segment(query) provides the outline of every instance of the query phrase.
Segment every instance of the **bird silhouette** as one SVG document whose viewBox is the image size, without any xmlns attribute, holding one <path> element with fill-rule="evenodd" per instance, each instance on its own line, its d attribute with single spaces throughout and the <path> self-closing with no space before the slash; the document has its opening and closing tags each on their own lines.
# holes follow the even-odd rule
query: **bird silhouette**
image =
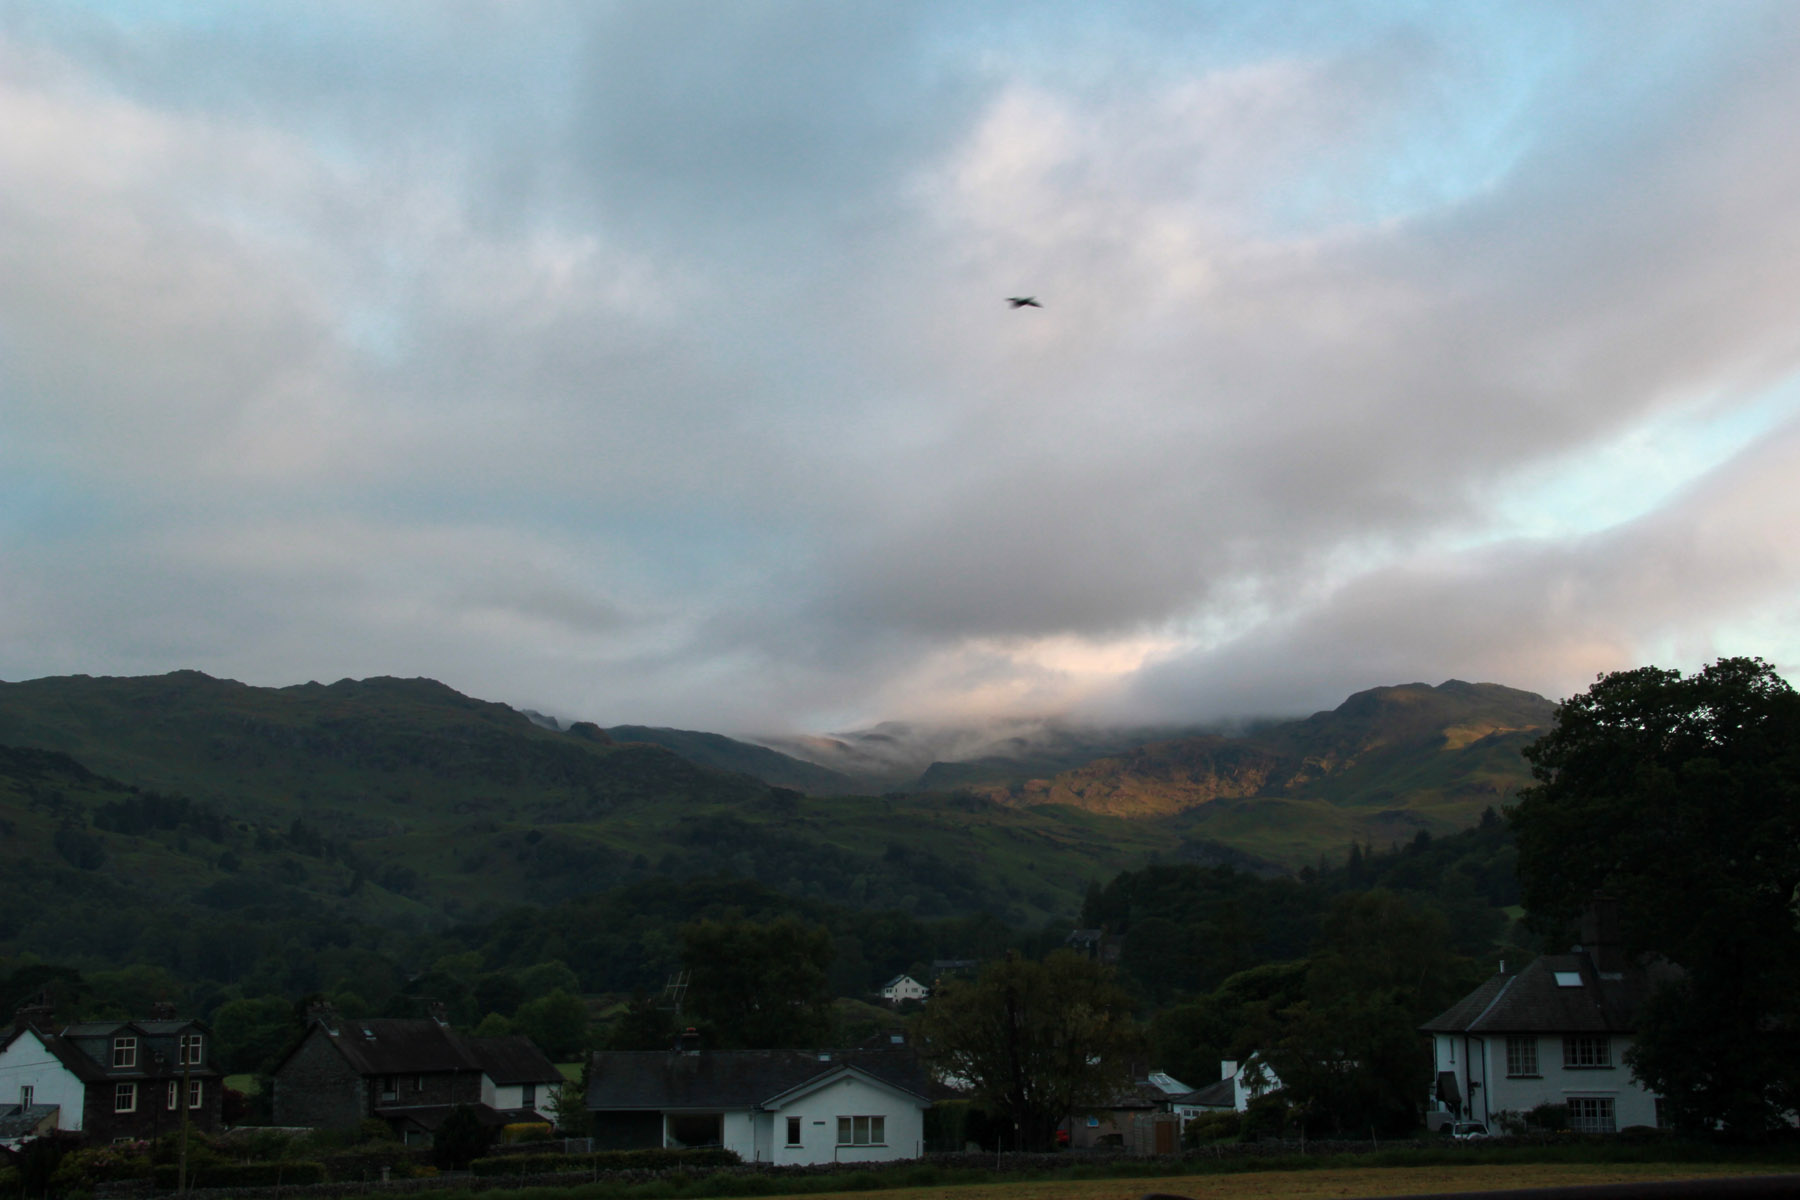
<svg viewBox="0 0 1800 1200">
<path fill-rule="evenodd" d="M 1009 297 L 1008 302 L 1013 309 L 1017 309 L 1025 307 L 1033 307 L 1042 308 L 1043 306 L 1033 297 Z"/>
</svg>

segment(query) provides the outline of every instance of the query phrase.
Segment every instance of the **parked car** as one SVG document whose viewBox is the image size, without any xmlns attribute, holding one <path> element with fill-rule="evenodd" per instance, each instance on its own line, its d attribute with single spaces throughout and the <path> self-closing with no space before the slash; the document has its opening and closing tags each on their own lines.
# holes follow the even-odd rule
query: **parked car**
<svg viewBox="0 0 1800 1200">
<path fill-rule="evenodd" d="M 1452 1137 L 1463 1140 L 1483 1138 L 1487 1138 L 1491 1136 L 1487 1128 L 1484 1124 L 1476 1122 L 1459 1122 L 1452 1125 L 1449 1131 Z"/>
</svg>

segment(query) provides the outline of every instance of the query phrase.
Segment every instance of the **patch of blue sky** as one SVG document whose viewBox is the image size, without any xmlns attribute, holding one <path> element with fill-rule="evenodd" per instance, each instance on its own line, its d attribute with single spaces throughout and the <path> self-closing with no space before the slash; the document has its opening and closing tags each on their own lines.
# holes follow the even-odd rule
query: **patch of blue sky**
<svg viewBox="0 0 1800 1200">
<path fill-rule="evenodd" d="M 46 545 L 78 541 L 116 523 L 121 509 L 105 497 L 31 464 L 0 460 L 0 540 L 15 545 L 28 543 Z"/>
<path fill-rule="evenodd" d="M 1711 396 L 1665 412 L 1603 444 L 1585 447 L 1538 465 L 1515 477 L 1488 505 L 1489 524 L 1459 540 L 1461 549 L 1516 538 L 1564 538 L 1594 533 L 1633 521 L 1661 508 L 1682 491 L 1733 459 L 1783 424 L 1800 418 L 1800 377 L 1791 376 L 1741 404 L 1726 406 Z"/>
</svg>

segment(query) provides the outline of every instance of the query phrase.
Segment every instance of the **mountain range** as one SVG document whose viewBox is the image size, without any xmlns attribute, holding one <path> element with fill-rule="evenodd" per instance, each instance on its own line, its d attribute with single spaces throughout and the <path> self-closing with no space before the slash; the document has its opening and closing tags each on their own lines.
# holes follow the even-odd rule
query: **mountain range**
<svg viewBox="0 0 1800 1200">
<path fill-rule="evenodd" d="M 431 925 L 613 887 L 651 876 L 752 878 L 788 893 L 929 916 L 988 912 L 1018 924 L 1074 915 L 1088 885 L 1158 858 L 1234 864 L 1273 873 L 1342 855 L 1352 841 L 1381 845 L 1465 827 L 1530 779 L 1518 750 L 1545 729 L 1555 709 L 1548 699 L 1492 684 L 1410 684 L 1360 692 L 1335 709 L 1238 735 L 1172 730 L 1090 730 L 1044 722 L 962 730 L 893 725 L 827 739 L 750 742 L 703 732 L 562 722 L 463 695 L 433 680 L 381 678 L 265 689 L 187 671 L 142 678 L 55 677 L 0 686 L 0 862 L 47 897 L 85 897 L 82 903 L 230 911 L 278 900 L 373 923 Z M 28 948 L 56 935 L 39 917 L 0 920 L 0 949 Z"/>
</svg>

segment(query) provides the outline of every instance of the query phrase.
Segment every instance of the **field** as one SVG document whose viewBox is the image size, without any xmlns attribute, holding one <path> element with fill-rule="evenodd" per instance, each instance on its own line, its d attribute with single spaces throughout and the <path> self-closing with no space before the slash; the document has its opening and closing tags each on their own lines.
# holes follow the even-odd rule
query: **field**
<svg viewBox="0 0 1800 1200">
<path fill-rule="evenodd" d="M 1059 1180 L 900 1189 L 880 1192 L 882 1200 L 1111 1200 L 1137 1200 L 1149 1193 L 1164 1193 L 1204 1200 L 1309 1200 L 1637 1182 L 1788 1172 L 1792 1167 L 1763 1164 L 1675 1163 L 1579 1164 L 1519 1163 L 1321 1169 L 1098 1180 Z M 809 1196 L 806 1200 L 867 1200 L 868 1191 Z"/>
</svg>

